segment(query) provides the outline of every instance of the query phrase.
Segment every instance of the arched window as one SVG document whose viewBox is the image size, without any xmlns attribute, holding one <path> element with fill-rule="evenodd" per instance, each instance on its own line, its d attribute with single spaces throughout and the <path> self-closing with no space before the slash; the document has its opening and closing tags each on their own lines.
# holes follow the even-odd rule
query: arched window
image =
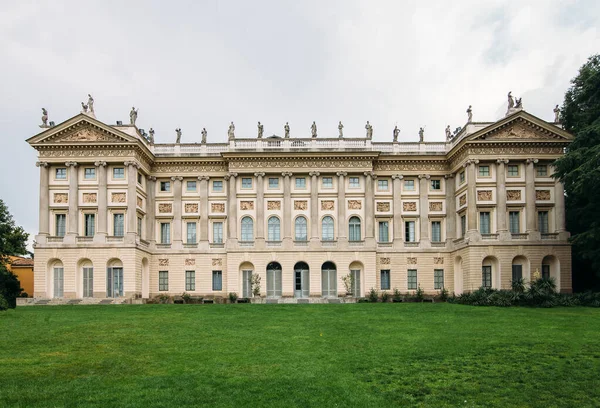
<svg viewBox="0 0 600 408">
<path fill-rule="evenodd" d="M 359 218 L 355 216 L 354 216 L 350 218 L 349 223 L 349 241 L 361 241 L 361 223 Z"/>
<path fill-rule="evenodd" d="M 280 235 L 280 221 L 278 217 L 273 216 L 268 219 L 268 241 L 279 241 L 281 240 Z"/>
<path fill-rule="evenodd" d="M 325 241 L 332 241 L 334 238 L 334 222 L 332 217 L 328 216 L 327 216 L 323 218 L 322 223 L 322 240 Z"/>
<path fill-rule="evenodd" d="M 301 216 L 296 218 L 295 223 L 295 240 L 298 241 L 307 241 L 307 221 L 305 217 Z"/>
<path fill-rule="evenodd" d="M 246 216 L 242 218 L 241 223 L 241 241 L 253 241 L 253 221 L 251 217 Z"/>
</svg>

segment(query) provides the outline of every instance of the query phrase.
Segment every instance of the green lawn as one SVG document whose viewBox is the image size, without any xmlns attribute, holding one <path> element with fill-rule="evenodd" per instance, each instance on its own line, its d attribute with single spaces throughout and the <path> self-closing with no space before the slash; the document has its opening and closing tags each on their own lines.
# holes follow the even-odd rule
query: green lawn
<svg viewBox="0 0 600 408">
<path fill-rule="evenodd" d="M 507 309 L 441 304 L 344 304 L 340 305 L 171 305 L 23 307 L 0 314 L 0 407 L 75 407 L 254 406 L 328 406 L 351 407 L 381 406 L 482 407 L 600 407 L 600 310 L 591 308 Z"/>
</svg>

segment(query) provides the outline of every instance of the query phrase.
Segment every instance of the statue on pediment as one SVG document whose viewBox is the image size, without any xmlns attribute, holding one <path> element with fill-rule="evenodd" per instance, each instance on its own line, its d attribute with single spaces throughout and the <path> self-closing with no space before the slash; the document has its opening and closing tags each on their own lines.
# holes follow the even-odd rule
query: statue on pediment
<svg viewBox="0 0 600 408">
<path fill-rule="evenodd" d="M 150 128 L 149 131 L 149 140 L 150 144 L 154 144 L 154 136 L 155 132 L 153 128 Z"/>
<path fill-rule="evenodd" d="M 514 98 L 516 99 L 515 104 L 515 108 L 518 109 L 523 109 L 522 102 L 522 98 L 517 98 L 519 99 Z"/>
<path fill-rule="evenodd" d="M 316 138 L 317 136 L 317 126 L 315 121 L 314 120 L 311 126 L 311 134 L 313 138 Z"/>
<path fill-rule="evenodd" d="M 88 105 L 84 104 L 84 102 L 81 102 L 82 109 L 82 113 L 87 113 L 88 111 Z"/>
<path fill-rule="evenodd" d="M 555 116 L 554 117 L 554 123 L 560 123 L 561 119 L 560 118 L 560 109 L 558 103 L 555 108 L 553 110 Z"/>
<path fill-rule="evenodd" d="M 233 122 L 234 121 L 232 121 L 229 126 L 228 131 L 228 139 L 231 140 L 235 138 L 235 126 Z"/>
<path fill-rule="evenodd" d="M 135 123 L 137 119 L 138 114 L 138 110 L 134 109 L 136 108 L 134 107 L 133 106 L 130 112 L 130 123 L 131 125 L 135 125 L 137 123 Z"/>
<path fill-rule="evenodd" d="M 424 141 L 424 127 L 420 127 L 419 134 L 420 143 L 423 143 Z"/>
<path fill-rule="evenodd" d="M 201 142 L 202 144 L 206 144 L 207 140 L 207 132 L 205 128 L 203 128 L 201 133 L 202 137 Z"/>
<path fill-rule="evenodd" d="M 367 120 L 365 127 L 366 131 L 366 135 L 367 139 L 372 139 L 373 132 L 373 128 L 371 124 Z"/>
<path fill-rule="evenodd" d="M 467 123 L 471 123 L 472 121 L 472 105 L 469 105 L 469 106 L 466 112 L 467 112 L 468 116 L 468 118 Z"/>
<path fill-rule="evenodd" d="M 445 130 L 446 140 L 446 141 L 450 141 L 452 139 L 451 128 L 450 130 L 450 125 L 448 125 Z"/>
<path fill-rule="evenodd" d="M 176 130 L 175 128 L 176 134 L 176 144 L 179 144 L 181 140 L 181 136 L 182 132 L 181 133 L 181 128 L 177 128 Z"/>
<path fill-rule="evenodd" d="M 41 116 L 42 123 L 41 127 L 48 127 L 48 113 L 46 109 L 44 108 L 42 108 L 42 118 Z"/>
<path fill-rule="evenodd" d="M 514 107 L 514 100 L 512 96 L 512 94 L 511 90 L 508 94 L 508 109 L 510 109 Z"/>
<path fill-rule="evenodd" d="M 90 113 L 94 113 L 94 100 L 90 93 L 89 95 L 88 93 L 88 105 L 87 103 Z"/>
<path fill-rule="evenodd" d="M 393 142 L 397 142 L 398 141 L 398 137 L 400 132 L 400 129 L 399 129 L 396 124 L 395 127 L 393 131 Z"/>
<path fill-rule="evenodd" d="M 284 132 L 285 138 L 289 138 L 290 136 L 290 127 L 288 122 L 287 121 L 284 127 Z"/>
<path fill-rule="evenodd" d="M 341 121 L 339 121 L 338 128 L 339 134 L 339 138 L 343 138 L 343 129 L 344 127 Z"/>
<path fill-rule="evenodd" d="M 257 127 L 258 127 L 258 137 L 259 139 L 263 137 L 264 128 L 264 124 L 263 126 L 259 120 Z"/>
</svg>

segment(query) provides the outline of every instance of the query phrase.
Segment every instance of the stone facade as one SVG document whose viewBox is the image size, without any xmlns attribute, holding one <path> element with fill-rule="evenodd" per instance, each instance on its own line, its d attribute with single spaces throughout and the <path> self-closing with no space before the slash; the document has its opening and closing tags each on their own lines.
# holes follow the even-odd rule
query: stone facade
<svg viewBox="0 0 600 408">
<path fill-rule="evenodd" d="M 360 277 L 356 296 L 364 296 L 370 289 L 410 291 L 416 289 L 408 273 L 416 274 L 416 283 L 428 293 L 437 293 L 442 278 L 444 288 L 456 293 L 474 290 L 486 283 L 495 288 L 510 288 L 513 264 L 528 281 L 536 271 L 554 277 L 561 291 L 571 291 L 571 253 L 564 221 L 564 192 L 561 182 L 537 174 L 552 174 L 550 167 L 573 138 L 567 132 L 522 110 L 494 123 L 468 123 L 452 141 L 418 144 L 398 143 L 376 143 L 368 139 L 232 139 L 227 144 L 151 145 L 134 126 L 110 126 L 86 115 L 78 115 L 27 140 L 39 153 L 40 189 L 39 230 L 35 243 L 34 296 L 38 298 L 65 298 L 148 297 L 186 292 L 207 297 L 225 297 L 230 291 L 247 298 L 246 280 L 252 272 L 262 277 L 261 296 L 300 298 L 345 296 L 342 278 L 350 272 Z M 493 177 L 478 177 L 478 165 L 487 165 Z M 85 168 L 95 168 L 95 180 L 84 180 Z M 389 275 L 390 287 L 382 286 L 381 274 Z M 536 172 L 536 166 L 548 166 L 548 172 Z M 196 183 L 194 189 L 186 188 L 188 182 Z"/>
</svg>

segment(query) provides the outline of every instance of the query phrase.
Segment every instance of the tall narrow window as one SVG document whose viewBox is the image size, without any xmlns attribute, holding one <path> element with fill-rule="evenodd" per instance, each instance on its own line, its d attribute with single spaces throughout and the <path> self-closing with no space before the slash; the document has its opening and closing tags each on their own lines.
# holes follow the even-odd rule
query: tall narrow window
<svg viewBox="0 0 600 408">
<path fill-rule="evenodd" d="M 480 212 L 480 233 L 483 234 L 490 234 L 490 213 L 488 212 Z"/>
<path fill-rule="evenodd" d="M 143 220 L 142 217 L 138 217 L 137 220 L 137 233 L 140 238 L 141 238 L 142 234 L 142 224 Z"/>
<path fill-rule="evenodd" d="M 113 235 L 116 237 L 120 237 L 124 236 L 124 214 L 122 213 L 117 213 L 113 215 Z"/>
<path fill-rule="evenodd" d="M 160 226 L 161 240 L 161 244 L 170 244 L 170 223 L 161 223 Z"/>
<path fill-rule="evenodd" d="M 516 234 L 520 233 L 520 212 L 518 211 L 510 211 L 509 214 L 509 225 L 510 231 L 512 234 Z"/>
<path fill-rule="evenodd" d="M 55 233 L 57 237 L 64 237 L 66 232 L 66 214 L 56 214 L 55 220 L 56 222 L 55 229 Z"/>
<path fill-rule="evenodd" d="M 241 241 L 245 241 L 250 242 L 254 240 L 253 235 L 253 222 L 252 218 L 246 216 L 242 218 L 241 223 Z"/>
<path fill-rule="evenodd" d="M 542 233 L 547 233 L 549 232 L 548 211 L 538 211 L 538 228 L 541 234 Z"/>
<path fill-rule="evenodd" d="M 296 218 L 295 223 L 295 240 L 298 241 L 307 241 L 307 221 L 305 217 L 301 216 Z"/>
<path fill-rule="evenodd" d="M 514 264 L 512 266 L 512 281 L 515 282 L 523 278 L 522 267 L 522 265 Z"/>
<path fill-rule="evenodd" d="M 550 277 L 550 265 L 548 264 L 542 264 L 542 278 L 545 279 L 549 279 Z"/>
<path fill-rule="evenodd" d="M 381 270 L 380 272 L 381 290 L 388 290 L 391 288 L 390 277 L 390 271 L 391 270 L 387 269 L 385 270 Z"/>
<path fill-rule="evenodd" d="M 439 221 L 432 221 L 431 224 L 432 233 L 431 237 L 431 241 L 434 242 L 441 242 L 441 222 Z"/>
<path fill-rule="evenodd" d="M 87 237 L 93 237 L 95 233 L 95 214 L 85 214 L 84 217 L 84 235 Z"/>
<path fill-rule="evenodd" d="M 212 274 L 213 279 L 212 282 L 212 290 L 215 291 L 221 291 L 222 289 L 222 271 L 213 271 Z"/>
<path fill-rule="evenodd" d="M 168 291 L 168 271 L 159 271 L 159 291 Z"/>
<path fill-rule="evenodd" d="M 196 242 L 196 222 L 188 222 L 187 225 L 187 243 L 190 244 L 195 244 Z"/>
<path fill-rule="evenodd" d="M 379 242 L 380 242 L 384 243 L 389 242 L 389 225 L 388 221 L 383 221 L 379 222 Z"/>
<path fill-rule="evenodd" d="M 434 272 L 434 289 L 439 290 L 443 289 L 444 287 L 444 273 L 443 269 L 435 269 Z"/>
<path fill-rule="evenodd" d="M 107 297 L 112 298 L 122 297 L 124 293 L 123 288 L 123 267 L 108 267 L 107 270 L 107 277 L 106 281 L 107 285 Z"/>
<path fill-rule="evenodd" d="M 464 237 L 466 233 L 466 215 L 462 215 L 460 218 L 461 226 L 461 235 L 464 239 Z"/>
<path fill-rule="evenodd" d="M 407 286 L 408 290 L 416 290 L 418 286 L 417 277 L 417 270 L 415 269 L 409 269 L 407 273 Z"/>
<path fill-rule="evenodd" d="M 322 223 L 322 240 L 325 241 L 333 241 L 334 239 L 334 222 L 332 217 L 328 216 L 327 216 L 323 218 Z"/>
<path fill-rule="evenodd" d="M 93 297 L 93 268 L 91 267 L 83 267 L 83 297 Z"/>
<path fill-rule="evenodd" d="M 193 271 L 186 271 L 185 274 L 185 280 L 186 278 L 185 285 L 185 290 L 188 291 L 195 291 L 195 271 L 191 270 Z"/>
<path fill-rule="evenodd" d="M 64 268 L 62 267 L 55 267 L 53 268 L 54 280 L 54 297 L 56 298 L 63 297 L 64 293 Z"/>
<path fill-rule="evenodd" d="M 416 238 L 415 237 L 415 221 L 406 221 L 405 224 L 405 241 L 408 242 L 415 242 Z"/>
<path fill-rule="evenodd" d="M 349 221 L 349 241 L 361 241 L 361 223 L 359 218 L 357 217 L 351 217 Z"/>
<path fill-rule="evenodd" d="M 488 266 L 482 266 L 482 287 L 485 288 L 492 288 L 492 266 L 490 265 Z"/>
<path fill-rule="evenodd" d="M 215 243 L 219 244 L 223 243 L 223 223 L 221 222 L 214 222 L 213 225 L 213 243 Z"/>
<path fill-rule="evenodd" d="M 279 241 L 281 240 L 280 235 L 280 221 L 278 217 L 273 216 L 268 219 L 268 241 Z"/>
</svg>

